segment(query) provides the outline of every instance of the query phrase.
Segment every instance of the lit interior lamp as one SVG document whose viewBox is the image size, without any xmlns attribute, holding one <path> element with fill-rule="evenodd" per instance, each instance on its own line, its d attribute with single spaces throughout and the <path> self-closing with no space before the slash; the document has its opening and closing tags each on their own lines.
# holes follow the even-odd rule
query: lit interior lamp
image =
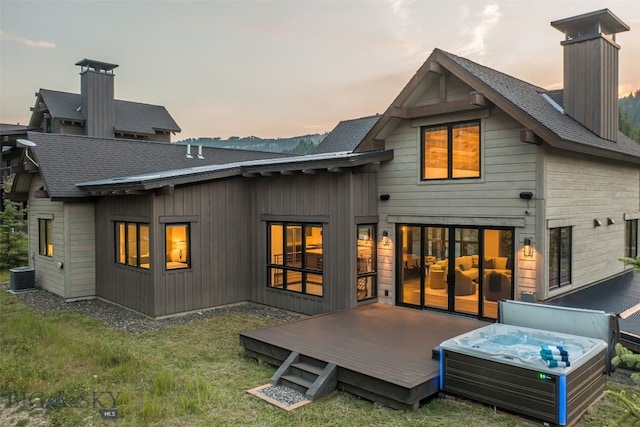
<svg viewBox="0 0 640 427">
<path fill-rule="evenodd" d="M 186 242 L 184 241 L 180 241 L 176 242 L 176 248 L 179 249 L 179 260 L 180 262 L 184 262 L 185 260 L 184 256 L 186 251 Z"/>
<path fill-rule="evenodd" d="M 384 246 L 389 246 L 390 244 L 390 240 L 388 236 L 388 232 L 387 231 L 383 231 L 382 236 L 383 234 L 382 242 Z"/>
<path fill-rule="evenodd" d="M 533 255 L 533 249 L 531 245 L 531 239 L 529 238 L 525 238 L 524 241 L 524 246 L 523 250 L 525 258 L 526 257 L 532 257 Z"/>
</svg>

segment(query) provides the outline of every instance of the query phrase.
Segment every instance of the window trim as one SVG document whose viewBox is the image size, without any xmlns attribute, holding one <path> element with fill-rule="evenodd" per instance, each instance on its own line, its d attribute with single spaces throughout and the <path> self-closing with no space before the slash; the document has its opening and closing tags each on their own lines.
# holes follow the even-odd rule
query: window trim
<svg viewBox="0 0 640 427">
<path fill-rule="evenodd" d="M 39 255 L 51 258 L 53 257 L 53 218 L 38 217 L 38 245 Z M 44 242 L 43 239 L 43 224 L 45 228 L 44 233 Z"/>
<path fill-rule="evenodd" d="M 188 269 L 192 268 L 192 262 L 191 253 L 192 249 L 191 226 L 191 222 L 180 221 L 182 222 L 168 222 L 164 223 L 164 252 L 165 256 L 164 261 L 164 271 L 174 271 Z M 180 255 L 180 261 L 170 261 L 170 252 L 176 250 L 182 251 L 182 248 L 177 248 L 170 251 L 167 245 L 167 227 L 177 227 L 182 226 L 186 227 L 185 236 L 184 249 L 186 253 L 185 260 L 182 262 L 182 255 Z M 172 268 L 169 268 L 169 264 L 175 262 L 181 264 L 172 264 Z M 176 242 L 177 246 L 180 242 Z"/>
<path fill-rule="evenodd" d="M 632 258 L 638 258 L 638 227 L 639 219 L 629 219 L 625 221 L 625 257 Z"/>
<path fill-rule="evenodd" d="M 114 262 L 118 265 L 142 269 L 149 270 L 151 265 L 150 261 L 152 248 L 151 241 L 151 228 L 149 223 L 115 220 L 114 223 Z M 149 250 L 147 256 L 149 262 L 143 263 L 142 261 L 143 257 L 141 253 L 141 229 L 146 227 L 147 231 Z M 129 262 L 132 257 L 130 254 L 129 231 L 131 226 L 135 226 L 136 239 L 135 244 L 135 255 L 132 256 L 136 263 Z M 124 261 L 121 262 L 120 255 L 121 244 L 124 244 Z M 120 241 L 120 225 L 124 226 L 124 231 L 123 242 Z"/>
<path fill-rule="evenodd" d="M 434 124 L 420 127 L 420 182 L 431 182 L 459 180 L 475 180 L 482 179 L 482 132 L 481 119 L 474 119 L 470 120 L 466 120 Z M 453 146 L 454 142 L 452 136 L 454 126 L 462 125 L 471 125 L 473 124 L 477 125 L 478 131 L 478 176 L 453 177 L 453 159 L 454 153 Z M 447 135 L 447 177 L 431 178 L 425 177 L 425 158 L 426 154 L 425 147 L 425 136 L 428 130 L 442 127 L 446 127 Z"/>
<path fill-rule="evenodd" d="M 573 268 L 572 269 L 573 246 L 573 226 L 561 226 L 559 227 L 553 227 L 548 229 L 549 245 L 547 270 L 549 275 L 548 280 L 548 290 L 554 290 L 572 284 Z M 568 233 L 569 246 L 567 250 L 568 254 L 563 253 L 561 245 L 559 246 L 557 258 L 552 260 L 551 247 L 552 233 L 556 231 L 556 229 L 559 234 L 557 239 L 562 240 L 562 229 L 566 229 Z M 565 255 L 567 255 L 568 267 L 568 278 L 565 282 L 561 280 L 561 275 L 562 270 L 561 268 L 562 260 Z M 551 266 L 553 261 L 556 261 L 557 281 L 557 285 L 551 287 Z"/>
<path fill-rule="evenodd" d="M 313 227 L 320 228 L 321 237 L 323 234 L 324 224 L 320 222 L 280 221 L 266 221 L 267 246 L 266 281 L 268 289 L 273 289 L 286 291 L 321 298 L 324 296 L 324 261 L 321 270 L 311 268 L 307 266 L 307 230 L 311 230 Z M 277 264 L 273 261 L 275 254 L 272 253 L 272 234 L 271 230 L 274 225 L 282 226 L 282 241 L 281 256 L 286 255 L 287 237 L 287 227 L 297 226 L 301 227 L 301 243 L 300 245 L 301 267 L 290 265 L 283 259 L 282 264 Z M 321 286 L 322 294 L 311 293 L 307 291 L 308 277 L 309 274 L 320 276 L 322 280 Z M 294 284 L 287 281 L 288 272 L 301 273 L 300 284 L 300 291 L 293 289 L 287 287 Z M 282 272 L 282 283 L 275 286 L 272 280 L 273 276 L 274 270 Z M 324 258 L 324 239 L 321 240 L 321 257 Z"/>
<path fill-rule="evenodd" d="M 377 236 L 377 223 L 361 223 L 356 225 L 356 240 L 359 241 L 359 227 L 371 227 L 371 235 L 367 237 L 371 240 L 371 252 L 372 250 L 371 259 L 372 264 L 371 267 L 371 271 L 359 272 L 359 266 L 360 258 L 357 252 L 356 255 L 356 288 L 358 288 L 360 279 L 368 280 L 370 277 L 373 282 L 372 285 L 372 295 L 364 298 L 359 298 L 359 289 L 357 289 L 356 298 L 358 302 L 371 300 L 372 299 L 377 298 L 377 290 L 378 284 L 377 278 L 378 274 L 377 267 L 377 247 L 378 243 Z M 357 250 L 358 243 L 356 243 L 356 252 Z"/>
</svg>

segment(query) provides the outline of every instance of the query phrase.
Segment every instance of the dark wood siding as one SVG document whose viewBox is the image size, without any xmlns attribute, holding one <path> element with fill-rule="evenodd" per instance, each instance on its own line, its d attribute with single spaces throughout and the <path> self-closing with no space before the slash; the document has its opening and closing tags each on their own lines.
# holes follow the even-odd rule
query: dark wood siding
<svg viewBox="0 0 640 427">
<path fill-rule="evenodd" d="M 176 188 L 173 195 L 158 196 L 154 198 L 154 209 L 158 224 L 154 242 L 155 265 L 154 272 L 156 285 L 155 300 L 155 315 L 159 316 L 195 310 L 249 300 L 250 272 L 254 264 L 251 258 L 251 211 L 250 180 L 236 178 Z M 191 267 L 187 269 L 169 270 L 164 269 L 164 224 L 188 222 L 191 228 Z"/>
<path fill-rule="evenodd" d="M 103 197 L 96 203 L 96 296 L 103 298 L 131 308 L 151 316 L 155 315 L 153 296 L 154 292 L 152 270 L 140 269 L 115 263 L 115 250 L 114 221 L 127 221 L 145 223 L 149 223 L 152 239 L 154 234 L 154 225 L 152 221 L 151 200 L 153 196 L 150 194 L 142 196 L 129 196 Z"/>
<path fill-rule="evenodd" d="M 565 84 L 564 99 L 564 107 L 569 115 L 603 138 L 616 141 L 618 129 L 618 47 L 603 38 L 599 37 L 590 40 L 566 44 L 564 48 L 564 80 Z"/>
<path fill-rule="evenodd" d="M 377 173 L 338 173 L 320 172 L 316 174 L 304 174 L 288 176 L 263 177 L 255 180 L 254 195 L 256 208 L 253 214 L 254 228 L 257 232 L 251 242 L 255 263 L 252 269 L 252 299 L 258 302 L 294 311 L 310 314 L 315 314 L 354 307 L 357 303 L 355 284 L 356 280 L 356 217 L 377 215 Z M 307 222 L 317 222 L 320 218 L 323 223 L 323 296 L 319 297 L 274 289 L 267 287 L 267 222 L 271 220 L 281 220 Z"/>
</svg>

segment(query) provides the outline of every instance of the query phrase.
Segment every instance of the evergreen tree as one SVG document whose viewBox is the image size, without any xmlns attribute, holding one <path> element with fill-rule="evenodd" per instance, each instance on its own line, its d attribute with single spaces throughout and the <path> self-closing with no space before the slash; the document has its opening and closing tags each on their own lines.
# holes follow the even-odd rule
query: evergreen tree
<svg viewBox="0 0 640 427">
<path fill-rule="evenodd" d="M 18 203 L 5 198 L 4 203 L 4 210 L 0 212 L 0 270 L 7 270 L 15 267 L 28 265 L 28 239 L 27 234 L 22 230 L 26 228 L 25 212 Z"/>
</svg>

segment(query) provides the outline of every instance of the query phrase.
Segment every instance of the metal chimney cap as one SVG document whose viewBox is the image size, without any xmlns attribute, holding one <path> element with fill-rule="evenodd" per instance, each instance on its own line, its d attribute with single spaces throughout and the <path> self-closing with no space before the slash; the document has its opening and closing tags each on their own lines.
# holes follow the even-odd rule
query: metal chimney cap
<svg viewBox="0 0 640 427">
<path fill-rule="evenodd" d="M 567 39 L 572 39 L 582 35 L 600 33 L 607 35 L 615 34 L 620 32 L 629 31 L 630 27 L 623 22 L 608 9 L 604 9 L 587 13 L 551 22 L 551 26 L 564 33 Z"/>
</svg>

